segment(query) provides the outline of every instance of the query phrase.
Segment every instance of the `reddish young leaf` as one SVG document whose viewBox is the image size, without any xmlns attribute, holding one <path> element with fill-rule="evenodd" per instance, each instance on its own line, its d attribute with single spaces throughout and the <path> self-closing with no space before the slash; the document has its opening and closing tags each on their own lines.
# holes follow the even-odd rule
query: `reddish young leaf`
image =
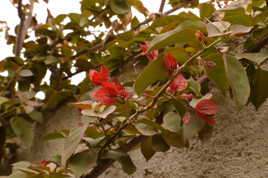
<svg viewBox="0 0 268 178">
<path fill-rule="evenodd" d="M 101 85 L 102 83 L 107 81 L 109 77 L 110 73 L 110 71 L 105 66 L 101 66 L 100 68 L 100 72 L 99 72 L 95 70 L 90 70 L 89 75 L 90 80 L 95 84 L 97 85 Z"/>
<path fill-rule="evenodd" d="M 167 53 L 165 60 L 164 59 L 164 64 L 166 68 L 169 72 L 170 73 L 172 73 L 177 67 L 177 63 L 175 59 L 172 55 L 168 54 Z"/>
<path fill-rule="evenodd" d="M 187 80 L 186 80 L 182 74 L 180 74 L 176 76 L 176 78 L 172 81 L 167 89 L 167 91 L 171 93 L 172 94 L 176 94 L 178 92 L 183 90 L 187 88 L 188 84 Z"/>
<path fill-rule="evenodd" d="M 218 111 L 218 105 L 213 102 L 214 101 L 207 99 L 203 99 L 205 100 L 202 100 L 197 104 L 195 108 L 196 112 L 206 115 L 213 115 L 217 113 Z"/>
</svg>

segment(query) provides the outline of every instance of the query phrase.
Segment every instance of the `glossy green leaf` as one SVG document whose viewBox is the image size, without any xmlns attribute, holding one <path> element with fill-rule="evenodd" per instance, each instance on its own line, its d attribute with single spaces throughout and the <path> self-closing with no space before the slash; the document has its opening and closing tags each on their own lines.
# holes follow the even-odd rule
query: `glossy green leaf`
<svg viewBox="0 0 268 178">
<path fill-rule="evenodd" d="M 136 171 L 136 167 L 132 160 L 131 159 L 128 155 L 126 155 L 122 157 L 118 160 L 121 165 L 124 172 L 130 175 L 131 174 L 132 174 Z"/>
<path fill-rule="evenodd" d="M 245 71 L 243 67 L 240 63 L 235 57 L 231 56 L 225 56 L 224 59 L 226 75 L 227 77 L 232 90 L 232 93 L 238 106 L 241 106 L 246 104 L 248 100 L 250 93 L 250 87 L 249 82 L 246 71 Z"/>
<path fill-rule="evenodd" d="M 264 101 L 265 101 L 268 96 L 268 89 L 267 91 L 268 85 L 268 71 L 264 69 L 260 68 L 258 68 L 255 72 L 251 78 L 251 90 L 250 101 L 254 104 L 256 108 L 259 108 Z"/>
<path fill-rule="evenodd" d="M 21 117 L 13 117 L 10 122 L 12 128 L 14 132 L 22 141 L 27 147 L 31 147 L 33 142 L 34 136 L 34 132 L 32 123 L 31 123 L 23 118 Z"/>
<path fill-rule="evenodd" d="M 155 152 L 152 146 L 152 137 L 147 137 L 146 140 L 144 140 L 141 144 L 141 152 L 147 161 L 149 161 L 155 153 Z"/>
<path fill-rule="evenodd" d="M 225 9 L 224 14 L 225 12 L 224 19 L 222 20 L 230 22 L 232 24 L 239 24 L 247 26 L 253 26 L 254 24 L 254 22 L 252 16 L 246 14 L 245 9 L 243 8 L 238 8 L 236 9 L 226 10 Z"/>
<path fill-rule="evenodd" d="M 68 166 L 72 171 L 76 177 L 79 177 L 85 173 L 91 168 L 95 166 L 97 161 L 97 153 L 92 151 L 83 151 L 85 152 L 81 152 L 71 157 L 69 161 Z"/>
<path fill-rule="evenodd" d="M 164 152 L 168 151 L 170 147 L 169 146 L 165 141 L 161 135 L 160 134 L 152 136 L 152 148 L 157 152 Z"/>
<path fill-rule="evenodd" d="M 213 4 L 211 3 L 201 3 L 203 4 L 199 4 L 200 16 L 201 18 L 205 18 L 210 19 L 212 16 L 215 10 L 215 8 Z"/>
<path fill-rule="evenodd" d="M 127 14 L 130 10 L 129 6 L 126 0 L 111 0 L 110 2 L 110 6 L 113 12 L 117 14 Z"/>
<path fill-rule="evenodd" d="M 164 115 L 163 122 L 162 126 L 166 129 L 172 132 L 179 132 L 181 129 L 181 118 L 179 114 L 175 112 L 169 112 Z"/>
<path fill-rule="evenodd" d="M 158 35 L 151 41 L 149 46 L 149 50 L 157 48 L 160 48 L 177 43 L 185 43 L 191 41 L 196 40 L 196 38 L 194 34 L 194 31 L 197 30 L 205 31 L 205 24 L 200 21 L 188 20 L 186 20 L 181 23 L 174 29 L 165 33 Z"/>
<path fill-rule="evenodd" d="M 258 65 L 262 64 L 267 58 L 268 60 L 268 51 L 263 51 L 265 52 L 253 53 L 246 53 L 238 54 L 235 56 L 239 59 L 243 59 L 244 58 L 249 60 L 257 64 Z"/>
<path fill-rule="evenodd" d="M 42 113 L 38 111 L 35 110 L 30 113 L 29 114 L 29 115 L 31 118 L 32 119 L 36 121 L 37 121 L 37 122 L 42 124 L 44 120 Z"/>
<path fill-rule="evenodd" d="M 227 81 L 226 73 L 222 56 L 216 49 L 212 48 L 208 50 L 202 55 L 202 58 L 206 60 L 207 61 L 212 61 L 216 63 L 217 64 L 213 67 L 207 67 L 206 69 L 208 74 L 208 78 L 214 82 L 222 91 L 226 91 L 229 87 L 229 85 Z"/>
<path fill-rule="evenodd" d="M 147 87 L 158 81 L 162 81 L 168 78 L 168 73 L 164 66 L 162 57 L 159 57 L 158 59 L 149 63 L 138 77 L 134 85 L 134 86 L 136 93 L 140 95 Z"/>
<path fill-rule="evenodd" d="M 0 96 L 0 105 L 1 105 L 9 101 L 9 99 L 5 97 Z"/>
<path fill-rule="evenodd" d="M 81 124 L 80 122 L 79 127 L 75 128 L 66 139 L 64 145 L 64 149 L 62 153 L 62 165 L 66 165 L 66 164 L 68 160 L 72 155 L 75 151 L 81 140 L 84 135 L 84 134 L 87 129 L 89 122 L 89 120 L 85 119 L 86 120 L 81 120 Z"/>
<path fill-rule="evenodd" d="M 156 134 L 158 133 L 158 129 L 157 128 L 156 123 L 155 123 L 152 121 L 147 119 L 143 119 L 139 121 L 135 124 L 136 129 L 143 135 L 147 136 L 151 136 Z"/>
<path fill-rule="evenodd" d="M 201 87 L 200 83 L 192 78 L 191 78 L 189 79 L 188 80 L 188 85 L 189 89 L 191 89 L 198 98 L 201 94 L 200 91 L 201 93 Z"/>
<path fill-rule="evenodd" d="M 205 125 L 204 121 L 203 121 L 196 117 L 194 113 L 189 113 L 191 114 L 190 121 L 188 124 L 184 124 L 183 127 L 183 137 L 184 141 L 186 141 L 195 136 L 198 135 L 198 132 L 201 131 L 201 130 Z"/>
<path fill-rule="evenodd" d="M 161 135 L 167 144 L 171 146 L 176 146 L 174 147 L 180 148 L 184 146 L 185 146 L 185 144 L 183 139 L 182 128 L 180 131 L 176 133 L 168 131 L 169 130 L 162 130 L 162 131 Z"/>
</svg>

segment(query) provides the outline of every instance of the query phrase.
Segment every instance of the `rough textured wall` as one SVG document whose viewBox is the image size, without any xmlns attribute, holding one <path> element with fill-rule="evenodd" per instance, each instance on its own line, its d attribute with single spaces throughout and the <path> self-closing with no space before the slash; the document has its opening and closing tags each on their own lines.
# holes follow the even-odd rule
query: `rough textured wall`
<svg viewBox="0 0 268 178">
<path fill-rule="evenodd" d="M 167 152 L 163 153 L 158 153 L 147 163 L 138 150 L 136 150 L 131 153 L 134 161 L 137 167 L 137 171 L 134 175 L 128 176 L 122 172 L 116 163 L 113 168 L 108 170 L 102 178 L 114 178 L 112 177 L 125 178 L 129 177 L 138 178 L 268 178 L 268 101 L 256 113 L 253 106 L 250 105 L 239 111 L 236 110 L 236 106 L 226 97 L 220 96 L 215 99 L 221 104 L 221 109 L 217 117 L 217 123 L 215 129 L 211 138 L 205 142 L 201 143 L 198 139 L 193 139 L 189 148 L 180 149 L 174 148 Z M 49 159 L 52 155 L 60 152 L 63 148 L 62 142 L 50 141 L 46 143 L 40 143 L 40 138 L 45 134 L 56 130 L 74 126 L 79 118 L 78 110 L 67 107 L 63 107 L 58 111 L 50 115 L 47 124 L 42 128 L 38 128 L 38 132 L 35 144 L 31 151 L 31 154 L 24 154 L 28 160 L 35 160 Z"/>
</svg>

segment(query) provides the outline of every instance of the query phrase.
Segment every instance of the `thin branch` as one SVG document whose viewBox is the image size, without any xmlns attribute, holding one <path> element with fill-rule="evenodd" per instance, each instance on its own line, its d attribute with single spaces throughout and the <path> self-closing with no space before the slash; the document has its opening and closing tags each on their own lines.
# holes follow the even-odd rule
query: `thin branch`
<svg viewBox="0 0 268 178">
<path fill-rule="evenodd" d="M 251 52 L 251 53 L 255 52 L 259 52 L 264 46 L 268 44 L 268 35 L 258 41 L 256 43 L 253 47 L 247 49 L 246 52 Z"/>
<path fill-rule="evenodd" d="M 170 78 L 161 88 L 155 95 L 153 98 L 152 102 L 149 103 L 145 106 L 138 110 L 126 120 L 124 121 L 122 125 L 114 135 L 108 140 L 107 141 L 101 149 L 99 153 L 99 157 L 106 148 L 115 141 L 116 138 L 121 134 L 122 130 L 126 128 L 129 124 L 133 123 L 137 117 L 139 115 L 145 112 L 154 107 L 158 99 L 167 88 L 169 85 L 180 72 L 191 62 L 196 58 L 213 46 L 222 41 L 222 38 L 220 38 L 193 55 L 182 65 L 174 72 Z M 101 164 L 92 169 L 90 173 L 83 177 L 86 178 L 95 178 L 102 174 L 102 173 L 112 165 L 114 161 L 112 160 L 108 160 L 108 161 Z M 131 147 L 127 147 L 124 149 L 129 148 L 126 150 L 130 151 L 133 146 Z"/>
<path fill-rule="evenodd" d="M 73 60 L 82 55 L 86 54 L 90 52 L 94 53 L 98 50 L 104 49 L 103 48 L 106 44 L 110 44 L 114 42 L 117 38 L 116 36 L 114 39 L 110 41 L 106 41 L 106 42 L 104 45 L 103 42 L 99 43 L 92 47 L 88 49 L 84 50 L 83 50 L 79 52 L 75 55 L 70 58 Z M 172 13 L 181 8 L 187 6 L 193 2 L 191 1 L 187 1 L 189 2 L 185 2 L 177 4 L 175 7 L 169 10 L 164 13 L 163 14 L 163 15 L 167 15 Z M 149 23 L 154 20 L 156 20 L 152 18 L 148 18 L 128 31 L 126 32 L 129 32 L 137 30 L 142 26 Z M 161 16 L 157 16 L 156 19 L 160 17 Z"/>
<path fill-rule="evenodd" d="M 20 22 L 18 35 L 16 40 L 15 49 L 15 53 L 16 57 L 20 57 L 21 53 L 21 50 L 23 45 L 27 30 L 29 27 L 31 23 L 32 19 L 32 14 L 34 2 L 33 0 L 30 3 L 29 12 L 27 14 L 23 12 L 23 7 L 22 0 L 19 0 L 18 3 L 18 15 L 20 19 Z"/>
<path fill-rule="evenodd" d="M 162 0 L 159 8 L 159 13 L 162 13 L 163 12 L 166 1 L 167 0 Z"/>
</svg>

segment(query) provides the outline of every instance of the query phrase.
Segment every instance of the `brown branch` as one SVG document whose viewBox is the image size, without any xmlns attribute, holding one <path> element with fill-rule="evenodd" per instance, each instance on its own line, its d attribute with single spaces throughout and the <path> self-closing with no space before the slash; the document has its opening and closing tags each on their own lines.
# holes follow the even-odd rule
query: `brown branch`
<svg viewBox="0 0 268 178">
<path fill-rule="evenodd" d="M 177 75 L 191 62 L 196 58 L 213 46 L 222 41 L 222 39 L 218 39 L 192 56 L 182 65 L 179 67 L 177 69 L 172 75 L 169 80 L 168 80 L 154 96 L 152 101 L 145 106 L 141 108 L 141 109 L 137 111 L 126 120 L 124 121 L 122 125 L 114 135 L 109 139 L 107 141 L 101 149 L 99 153 L 99 157 L 106 148 L 115 141 L 116 138 L 121 134 L 122 130 L 126 128 L 129 124 L 133 123 L 137 117 L 139 115 L 147 111 L 153 107 L 154 107 L 158 99 L 162 94 Z M 100 175 L 114 163 L 114 160 L 109 160 L 105 162 L 96 166 L 96 167 L 92 169 L 90 173 L 84 176 L 84 178 L 95 178 L 99 176 Z M 133 146 L 125 146 L 124 149 L 126 151 L 130 151 Z M 137 138 L 135 138 L 131 141 L 133 141 Z M 139 144 L 137 143 L 138 144 L 133 144 L 135 145 Z"/>
<path fill-rule="evenodd" d="M 251 53 L 258 52 L 266 45 L 268 44 L 268 35 L 258 41 L 256 43 L 253 47 L 249 48 L 244 52 L 246 52 L 250 53 L 251 51 Z"/>
<path fill-rule="evenodd" d="M 114 39 L 110 41 L 106 41 L 106 43 L 104 44 L 103 42 L 99 43 L 92 47 L 88 49 L 84 50 L 83 50 L 79 52 L 75 55 L 71 57 L 71 60 L 73 60 L 82 55 L 84 55 L 90 52 L 94 53 L 99 50 L 102 50 L 105 45 L 107 44 L 115 42 L 115 41 L 117 38 L 116 36 Z M 191 1 L 187 1 L 189 2 L 185 2 L 177 4 L 175 7 L 169 10 L 164 13 L 163 14 L 163 15 L 167 15 L 172 13 L 181 8 L 189 5 L 193 2 Z M 137 30 L 142 26 L 149 23 L 154 20 L 160 17 L 161 16 L 157 16 L 157 17 L 153 19 L 154 18 L 149 18 L 145 20 L 128 31 L 126 32 L 129 32 Z"/>
<path fill-rule="evenodd" d="M 34 4 L 33 0 L 31 2 L 29 12 L 27 14 L 23 12 L 23 7 L 22 0 L 19 0 L 18 3 L 18 15 L 20 19 L 20 22 L 18 35 L 16 40 L 15 49 L 15 55 L 16 57 L 20 57 L 21 53 L 21 50 L 23 45 L 27 30 L 29 27 L 31 23 L 32 19 L 33 4 Z M 27 15 L 27 19 L 26 17 Z"/>
<path fill-rule="evenodd" d="M 159 13 L 162 13 L 163 12 L 166 0 L 162 0 L 159 8 Z"/>
</svg>

